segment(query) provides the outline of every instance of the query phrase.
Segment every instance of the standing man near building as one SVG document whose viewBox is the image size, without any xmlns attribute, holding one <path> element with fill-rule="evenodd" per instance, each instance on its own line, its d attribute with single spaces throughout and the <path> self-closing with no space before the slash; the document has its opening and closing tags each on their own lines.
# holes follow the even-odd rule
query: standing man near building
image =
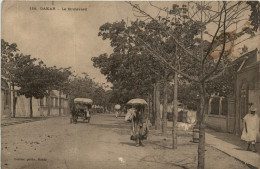
<svg viewBox="0 0 260 169">
<path fill-rule="evenodd" d="M 259 118 L 256 113 L 257 110 L 254 106 L 250 107 L 250 113 L 247 114 L 243 119 L 243 126 L 244 128 L 242 134 L 241 139 L 247 141 L 248 145 L 247 150 L 250 151 L 250 147 L 252 143 L 253 148 L 253 152 L 257 152 L 256 145 L 256 137 L 259 131 Z"/>
</svg>

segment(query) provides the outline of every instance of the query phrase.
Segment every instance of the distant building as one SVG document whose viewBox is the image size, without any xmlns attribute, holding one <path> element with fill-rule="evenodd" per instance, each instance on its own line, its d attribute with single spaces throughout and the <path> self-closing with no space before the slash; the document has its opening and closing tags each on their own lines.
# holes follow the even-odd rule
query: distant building
<svg viewBox="0 0 260 169">
<path fill-rule="evenodd" d="M 50 98 L 50 102 L 51 114 L 53 116 L 58 116 L 59 114 L 59 108 L 61 108 L 61 115 L 65 115 L 69 113 L 69 107 L 68 100 L 64 94 L 59 94 L 59 91 L 55 90 L 52 90 L 49 97 Z M 48 101 L 47 97 L 45 97 L 39 100 L 40 105 L 39 109 L 40 116 L 47 116 L 48 114 Z M 59 107 L 59 105 L 61 102 L 61 107 Z M 59 100 L 60 97 L 60 102 Z"/>
<path fill-rule="evenodd" d="M 68 114 L 69 108 L 68 104 L 68 100 L 64 94 L 62 94 L 59 96 L 59 91 L 55 90 L 52 90 L 49 97 L 50 99 L 49 103 L 50 105 L 50 116 L 58 116 L 59 114 L 59 98 L 61 99 L 61 115 L 65 115 Z M 33 98 L 32 102 L 33 114 L 34 117 L 44 116 L 48 116 L 48 100 L 46 96 L 45 97 L 41 99 L 37 99 Z M 23 95 L 21 96 L 17 96 L 16 111 L 16 117 L 29 117 L 30 113 L 30 100 L 24 96 Z"/>
<path fill-rule="evenodd" d="M 10 88 L 9 86 L 10 86 L 4 78 L 1 78 L 1 117 L 4 118 L 8 118 L 13 117 L 13 92 Z M 52 90 L 49 97 L 50 99 L 49 106 L 50 104 L 50 116 L 58 116 L 59 114 L 59 110 L 60 108 L 60 113 L 61 115 L 65 115 L 69 113 L 69 106 L 67 97 L 63 94 L 61 94 L 56 90 Z M 17 93 L 18 88 L 16 86 L 15 88 L 15 92 L 14 97 L 16 97 L 16 110 L 15 117 L 29 117 L 30 115 L 30 99 L 25 97 L 24 95 L 18 96 Z M 33 98 L 32 101 L 33 117 L 48 116 L 48 105 L 47 98 L 45 95 L 45 97 L 41 99 L 37 99 Z"/>
</svg>

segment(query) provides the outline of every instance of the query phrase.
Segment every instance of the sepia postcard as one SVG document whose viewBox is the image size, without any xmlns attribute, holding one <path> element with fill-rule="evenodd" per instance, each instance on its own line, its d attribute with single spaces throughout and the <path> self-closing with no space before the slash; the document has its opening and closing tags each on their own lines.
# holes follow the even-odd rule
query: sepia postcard
<svg viewBox="0 0 260 169">
<path fill-rule="evenodd" d="M 8 169 L 255 169 L 260 168 L 260 61 L 260 3 L 256 1 L 43 1 L 3 0 L 1 6 L 1 169 Z"/>
</svg>

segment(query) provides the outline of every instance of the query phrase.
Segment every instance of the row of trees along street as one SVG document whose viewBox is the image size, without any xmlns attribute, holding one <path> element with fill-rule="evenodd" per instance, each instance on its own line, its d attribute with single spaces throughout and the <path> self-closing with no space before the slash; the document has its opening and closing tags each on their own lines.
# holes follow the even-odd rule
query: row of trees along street
<svg viewBox="0 0 260 169">
<path fill-rule="evenodd" d="M 124 103 L 131 98 L 138 97 L 146 98 L 152 101 L 155 108 L 153 110 L 154 124 L 157 129 L 162 129 L 162 134 L 166 134 L 166 105 L 173 100 L 174 106 L 173 127 L 172 132 L 173 148 L 177 148 L 176 120 L 178 115 L 177 108 L 177 98 L 180 102 L 184 102 L 188 107 L 197 110 L 197 123 L 199 126 L 198 169 L 203 169 L 205 162 L 205 114 L 209 97 L 214 93 L 218 93 L 223 96 L 227 96 L 233 92 L 233 86 L 234 74 L 237 67 L 242 60 L 240 59 L 232 60 L 231 56 L 233 48 L 246 40 L 254 37 L 259 28 L 259 2 L 198 2 L 180 3 L 183 5 L 174 4 L 170 7 L 159 7 L 150 2 L 150 7 L 158 10 L 158 15 L 150 14 L 144 10 L 140 5 L 130 2 L 126 2 L 133 8 L 133 12 L 137 19 L 131 22 L 123 20 L 119 22 L 109 23 L 103 24 L 100 28 L 99 35 L 105 40 L 109 40 L 112 48 L 115 50 L 110 54 L 104 53 L 97 57 L 92 58 L 95 67 L 100 68 L 101 71 L 113 85 L 112 97 L 116 98 L 113 102 Z M 162 100 L 164 107 L 163 111 L 162 126 L 160 126 L 160 120 L 159 110 L 160 100 Z M 173 90 L 169 84 L 173 81 L 174 85 Z M 242 30 L 238 30 L 242 26 Z"/>
<path fill-rule="evenodd" d="M 29 55 L 25 55 L 19 51 L 16 43 L 9 43 L 2 39 L 1 42 L 1 72 L 2 72 L 1 76 L 5 78 L 9 83 L 13 91 L 17 91 L 17 95 L 24 95 L 25 97 L 30 99 L 30 117 L 33 117 L 32 100 L 33 97 L 37 99 L 43 98 L 45 96 L 47 97 L 48 107 L 48 116 L 51 112 L 50 95 L 51 90 L 58 90 L 61 96 L 61 92 L 67 95 L 70 103 L 77 97 L 86 97 L 91 98 L 94 102 L 94 104 L 101 105 L 109 106 L 109 91 L 105 91 L 101 85 L 95 82 L 85 73 L 83 73 L 83 77 L 75 74 L 75 72 L 72 72 L 70 67 L 68 68 L 57 68 L 56 66 L 50 67 L 46 66 L 44 62 Z M 13 96 L 13 105 L 12 110 L 13 112 L 12 116 L 15 117 L 16 115 L 16 99 L 15 92 L 12 92 Z M 61 116 L 61 99 L 59 99 L 59 113 Z"/>
<path fill-rule="evenodd" d="M 50 101 L 49 97 L 51 90 L 57 90 L 62 91 L 67 86 L 64 84 L 68 83 L 69 77 L 71 74 L 70 68 L 66 68 L 48 67 L 44 64 L 44 62 L 39 59 L 34 58 L 29 55 L 24 55 L 23 53 L 19 53 L 18 54 L 19 50 L 15 42 L 10 44 L 3 39 L 1 41 L 1 66 L 2 76 L 7 79 L 11 86 L 13 91 L 16 91 L 15 87 L 18 87 L 17 94 L 19 95 L 23 95 L 27 98 L 30 98 L 30 117 L 34 116 L 33 115 L 32 104 L 32 99 L 33 97 L 37 99 L 44 98 L 42 97 L 47 96 L 48 104 Z M 13 118 L 16 114 L 16 101 L 15 92 L 12 92 L 13 96 Z M 48 115 L 50 115 L 50 106 L 48 106 Z"/>
</svg>

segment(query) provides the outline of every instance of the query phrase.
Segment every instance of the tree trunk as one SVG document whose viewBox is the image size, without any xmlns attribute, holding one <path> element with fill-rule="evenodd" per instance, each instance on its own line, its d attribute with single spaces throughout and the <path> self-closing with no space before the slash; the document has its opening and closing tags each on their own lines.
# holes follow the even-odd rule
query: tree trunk
<svg viewBox="0 0 260 169">
<path fill-rule="evenodd" d="M 148 117 L 149 121 L 151 117 L 151 96 L 152 95 L 148 94 Z"/>
<path fill-rule="evenodd" d="M 238 92 L 237 86 L 236 84 L 234 89 L 235 93 L 234 106 L 235 104 L 234 108 L 235 106 L 234 111 L 234 124 L 233 128 L 234 126 L 233 133 L 236 135 L 238 135 L 238 128 L 237 123 L 238 109 L 237 108 L 239 104 L 238 105 L 238 100 L 239 96 L 237 90 Z M 237 80 L 237 74 L 235 77 L 235 83 Z"/>
<path fill-rule="evenodd" d="M 16 116 L 16 104 L 17 98 L 15 96 L 15 87 L 13 82 L 12 85 L 12 89 L 13 93 L 12 91 L 13 97 L 13 118 L 17 117 Z"/>
<path fill-rule="evenodd" d="M 158 130 L 160 129 L 160 119 L 161 121 L 160 114 L 160 91 L 159 84 L 160 83 L 156 82 L 155 102 L 156 111 L 155 114 L 156 115 L 155 118 L 155 129 Z"/>
<path fill-rule="evenodd" d="M 32 101 L 32 97 L 30 97 L 30 118 L 34 117 L 33 116 Z"/>
<path fill-rule="evenodd" d="M 202 81 L 199 83 L 200 91 L 200 101 L 199 116 L 198 120 L 199 128 L 199 137 L 198 154 L 198 169 L 204 169 L 205 167 L 205 112 L 205 83 L 206 82 Z M 201 75 L 200 75 L 202 80 L 205 76 L 205 71 L 204 69 L 205 67 L 202 60 L 204 59 L 204 54 L 203 50 L 204 50 L 203 44 L 202 42 L 201 45 L 200 51 L 201 55 Z M 203 21 L 203 8 L 201 8 L 201 24 Z M 201 30 L 201 41 L 203 42 L 203 30 Z M 201 7 L 203 2 L 201 0 Z"/>
<path fill-rule="evenodd" d="M 51 109 L 51 105 L 50 92 L 48 92 L 47 99 L 48 105 L 48 109 L 47 116 L 50 116 Z"/>
<path fill-rule="evenodd" d="M 199 137 L 198 154 L 198 169 L 204 169 L 205 165 L 205 126 L 205 107 L 205 85 L 203 81 L 200 85 L 200 111 L 198 120 L 199 128 Z"/>
<path fill-rule="evenodd" d="M 61 91 L 59 89 L 59 116 L 61 116 Z"/>
<path fill-rule="evenodd" d="M 11 95 L 12 91 L 12 87 L 10 84 L 10 88 L 9 86 L 7 95 L 8 99 L 8 103 L 10 111 L 10 117 L 12 117 L 13 113 L 12 115 L 13 112 L 11 110 L 11 102 L 12 98 Z M 7 104 L 7 103 L 6 102 L 6 104 Z"/>
<path fill-rule="evenodd" d="M 172 147 L 173 149 L 177 149 L 177 130 L 176 126 L 178 117 L 178 99 L 177 101 L 178 97 L 178 75 L 175 71 L 174 84 L 174 92 L 173 105 L 174 103 L 173 112 L 173 119 L 172 134 Z"/>
<path fill-rule="evenodd" d="M 152 101 L 152 115 L 151 122 L 154 127 L 155 125 L 156 111 L 156 85 L 154 82 L 153 86 L 153 90 Z"/>
<path fill-rule="evenodd" d="M 163 93 L 163 107 L 162 122 L 162 135 L 166 136 L 167 134 L 167 113 L 168 97 L 168 83 L 165 79 Z"/>
</svg>

